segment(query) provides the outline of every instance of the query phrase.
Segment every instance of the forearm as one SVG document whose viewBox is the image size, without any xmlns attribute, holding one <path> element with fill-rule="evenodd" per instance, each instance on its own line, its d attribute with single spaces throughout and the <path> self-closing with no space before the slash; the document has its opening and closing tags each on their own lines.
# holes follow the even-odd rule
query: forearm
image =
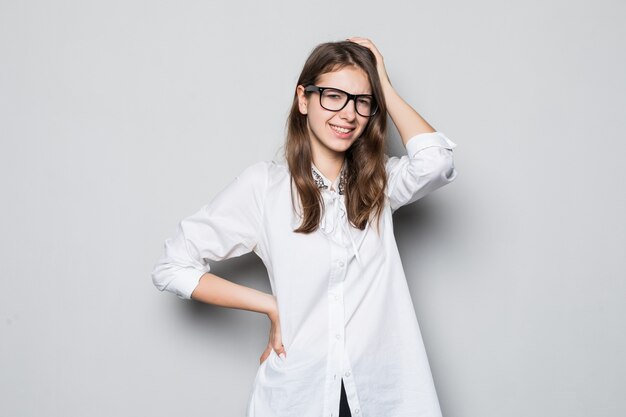
<svg viewBox="0 0 626 417">
<path fill-rule="evenodd" d="M 271 294 L 266 293 L 255 289 L 240 285 L 217 276 L 211 273 L 205 273 L 200 279 L 198 285 L 191 294 L 191 298 L 195 300 L 224 307 L 241 309 L 251 311 L 267 314 L 270 318 L 276 314 L 277 308 L 275 297 Z"/>
<path fill-rule="evenodd" d="M 407 103 L 399 96 L 388 80 L 381 81 L 381 82 L 388 112 L 400 135 L 405 146 L 410 139 L 417 134 L 435 132 L 436 130 L 429 124 Z"/>
</svg>

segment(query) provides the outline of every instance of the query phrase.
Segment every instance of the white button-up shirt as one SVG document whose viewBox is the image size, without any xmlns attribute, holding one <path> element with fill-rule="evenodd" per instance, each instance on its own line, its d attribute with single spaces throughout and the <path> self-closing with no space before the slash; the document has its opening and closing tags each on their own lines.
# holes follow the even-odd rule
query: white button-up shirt
<svg viewBox="0 0 626 417">
<path fill-rule="evenodd" d="M 180 298 L 189 299 L 201 276 L 210 269 L 207 261 L 217 261 L 254 251 L 262 260 L 267 269 L 272 292 L 277 299 L 282 339 L 287 355 L 283 361 L 273 349 L 257 370 L 247 406 L 247 417 L 338 417 L 342 378 L 352 417 L 438 417 L 441 413 L 426 353 L 393 232 L 392 213 L 399 208 L 454 180 L 457 175 L 451 150 L 457 145 L 440 132 L 417 134 L 406 145 L 407 155 L 386 157 L 388 180 L 387 197 L 378 235 L 374 223 L 359 231 L 348 223 L 344 198 L 344 168 L 332 184 L 313 164 L 312 175 L 322 194 L 325 206 L 319 229 L 310 234 L 293 233 L 302 219 L 292 207 L 290 174 L 286 162 L 262 161 L 249 166 L 200 210 L 180 222 L 176 234 L 165 241 L 165 252 L 154 267 L 152 278 L 156 288 L 177 294 Z"/>
</svg>

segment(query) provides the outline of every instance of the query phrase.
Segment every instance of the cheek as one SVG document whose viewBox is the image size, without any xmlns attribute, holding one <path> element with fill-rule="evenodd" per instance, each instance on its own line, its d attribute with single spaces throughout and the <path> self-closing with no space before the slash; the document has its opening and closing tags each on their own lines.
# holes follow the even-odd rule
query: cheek
<svg viewBox="0 0 626 417">
<path fill-rule="evenodd" d="M 310 113 L 308 119 L 311 127 L 317 129 L 325 129 L 327 121 L 327 116 L 321 113 L 315 112 L 311 114 Z"/>
<path fill-rule="evenodd" d="M 367 126 L 368 122 L 368 120 L 364 120 L 366 121 L 361 121 L 359 125 L 359 129 L 360 133 L 364 132 Z"/>
<path fill-rule="evenodd" d="M 312 129 L 318 129 L 320 125 L 322 122 L 319 116 L 318 115 L 310 114 L 309 113 L 308 120 L 309 124 Z"/>
</svg>

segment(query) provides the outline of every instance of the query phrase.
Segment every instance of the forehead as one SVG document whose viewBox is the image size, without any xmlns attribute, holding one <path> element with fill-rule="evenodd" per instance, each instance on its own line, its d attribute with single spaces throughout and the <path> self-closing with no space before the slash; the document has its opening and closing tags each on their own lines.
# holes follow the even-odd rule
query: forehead
<svg viewBox="0 0 626 417">
<path fill-rule="evenodd" d="M 348 66 L 336 71 L 331 72 L 320 75 L 317 84 L 320 86 L 337 88 L 353 94 L 371 94 L 371 88 L 366 74 L 362 69 L 351 66 Z"/>
</svg>

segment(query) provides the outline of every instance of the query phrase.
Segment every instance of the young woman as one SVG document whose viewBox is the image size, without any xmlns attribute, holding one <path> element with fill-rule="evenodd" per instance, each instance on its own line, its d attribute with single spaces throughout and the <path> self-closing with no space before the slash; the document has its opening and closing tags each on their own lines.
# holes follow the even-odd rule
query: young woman
<svg viewBox="0 0 626 417">
<path fill-rule="evenodd" d="M 457 178 L 451 151 L 456 145 L 442 133 L 434 130 L 391 86 L 381 54 L 368 38 L 351 38 L 345 41 L 320 44 L 312 51 L 298 80 L 287 125 L 284 161 L 260 161 L 245 169 L 198 212 L 181 221 L 175 235 L 165 241 L 165 252 L 152 271 L 155 287 L 177 294 L 181 298 L 267 314 L 271 324 L 268 344 L 261 357 L 247 408 L 247 417 L 358 417 L 441 416 L 440 409 L 421 335 L 393 233 L 392 212 Z M 254 251 L 267 267 L 272 294 L 241 286 L 210 273 L 208 262 L 230 258 Z M 391 117 L 407 149 L 407 155 L 392 158 L 385 154 L 387 113 Z"/>
</svg>

